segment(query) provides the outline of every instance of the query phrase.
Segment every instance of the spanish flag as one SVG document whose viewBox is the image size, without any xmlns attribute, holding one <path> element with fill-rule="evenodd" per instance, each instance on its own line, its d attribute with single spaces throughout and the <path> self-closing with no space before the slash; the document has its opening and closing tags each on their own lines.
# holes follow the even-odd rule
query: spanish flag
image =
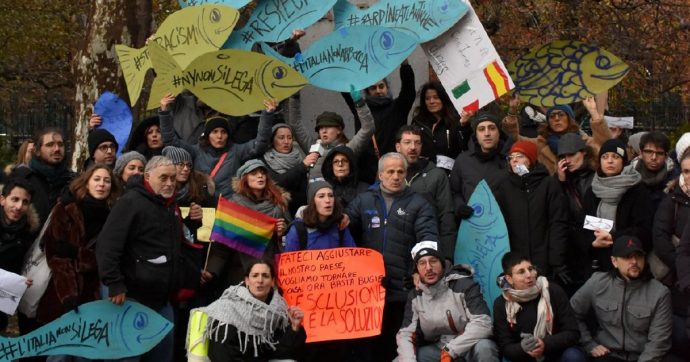
<svg viewBox="0 0 690 362">
<path fill-rule="evenodd" d="M 259 258 L 262 256 L 272 238 L 277 219 L 271 217 L 259 212 L 237 204 L 227 200 L 221 196 L 218 202 L 215 219 L 211 235 L 210 240 L 221 243 L 231 248 L 252 256 Z"/>
<path fill-rule="evenodd" d="M 484 75 L 492 90 L 494 95 L 494 99 L 495 99 L 508 92 L 510 89 L 509 79 L 505 71 L 500 66 L 496 60 L 487 66 L 483 71 Z"/>
</svg>

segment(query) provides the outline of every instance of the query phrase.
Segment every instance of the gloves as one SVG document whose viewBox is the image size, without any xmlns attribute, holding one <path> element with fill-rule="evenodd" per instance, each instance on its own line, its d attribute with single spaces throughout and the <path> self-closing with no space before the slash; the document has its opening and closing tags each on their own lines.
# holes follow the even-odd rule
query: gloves
<svg viewBox="0 0 690 362">
<path fill-rule="evenodd" d="M 471 207 L 467 205 L 459 205 L 457 208 L 457 212 L 458 216 L 462 219 L 467 219 L 474 215 L 474 209 Z"/>
<path fill-rule="evenodd" d="M 453 359 L 449 353 L 447 349 L 443 348 L 445 349 L 442 349 L 440 358 L 440 362 L 453 362 Z"/>
<path fill-rule="evenodd" d="M 350 95 L 354 103 L 358 103 L 361 99 L 362 101 L 362 95 L 360 90 L 356 90 L 354 86 L 355 85 L 350 85 Z"/>
<path fill-rule="evenodd" d="M 57 242 L 55 255 L 62 258 L 67 258 L 76 259 L 78 254 L 78 248 L 68 241 L 64 240 L 58 240 Z"/>
<path fill-rule="evenodd" d="M 80 303 L 79 302 L 79 298 L 76 296 L 68 296 L 63 302 L 63 309 L 64 313 L 67 313 L 73 310 L 76 314 L 79 312 L 78 307 Z"/>
<path fill-rule="evenodd" d="M 525 333 L 521 333 L 521 335 L 520 335 L 522 339 L 520 343 L 521 347 L 525 353 L 531 352 L 531 351 L 535 349 L 537 344 L 537 339 L 533 336 L 535 335 Z"/>
<path fill-rule="evenodd" d="M 563 285 L 568 285 L 572 283 L 573 281 L 571 276 L 565 265 L 560 265 L 562 266 L 554 267 L 553 272 L 553 279 L 554 279 L 558 278 L 561 282 L 562 280 Z"/>
</svg>

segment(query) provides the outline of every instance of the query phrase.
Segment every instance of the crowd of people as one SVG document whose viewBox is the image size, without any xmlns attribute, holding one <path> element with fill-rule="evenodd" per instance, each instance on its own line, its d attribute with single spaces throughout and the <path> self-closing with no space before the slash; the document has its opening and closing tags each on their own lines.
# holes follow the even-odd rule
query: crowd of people
<svg viewBox="0 0 690 362">
<path fill-rule="evenodd" d="M 208 314 L 208 356 L 211 362 L 288 360 L 309 361 L 498 361 L 502 357 L 512 361 L 638 361 L 688 360 L 689 350 L 690 260 L 690 134 L 683 135 L 672 152 L 669 137 L 659 132 L 613 137 L 594 98 L 576 106 L 591 118 L 591 135 L 580 127 L 572 107 L 529 108 L 544 115 L 536 132 L 529 127 L 535 123 L 514 99 L 506 115 L 486 110 L 457 113 L 440 82 L 430 81 L 419 90 L 419 104 L 409 125 L 407 119 L 415 99 L 414 74 L 406 62 L 400 67 L 401 91 L 395 99 L 386 78 L 363 90 L 343 94 L 357 122 L 353 139 L 346 138 L 344 116 L 327 110 L 316 117 L 314 133 L 304 128 L 298 94 L 281 103 L 268 98 L 260 115 L 229 117 L 210 110 L 187 93 L 162 97 L 157 115 L 137 122 L 126 145 L 120 145 L 95 113 L 89 121 L 88 160 L 77 174 L 67 164 L 63 131 L 53 128 L 41 130 L 20 148 L 16 164 L 9 167 L 0 198 L 0 268 L 20 274 L 23 256 L 38 237 L 53 275 L 34 315 L 19 314 L 20 333 L 27 333 L 88 302 L 106 298 L 118 305 L 130 299 L 149 306 L 176 326 L 152 351 L 128 360 L 185 361 L 186 326 L 191 308 L 201 308 Z M 282 298 L 273 261 L 281 252 L 340 247 L 372 248 L 384 256 L 386 297 L 380 336 L 305 344 L 304 311 Z M 470 265 L 453 265 L 458 226 L 477 211 L 467 202 L 481 179 L 487 181 L 505 218 L 511 251 L 501 258 L 503 273 L 497 282 L 504 293 L 487 305 Z M 259 260 L 219 243 L 207 244 L 197 240 L 205 208 L 214 208 L 221 197 L 276 219 L 273 237 Z M 47 360 L 76 360 L 74 356 L 50 356 Z"/>
</svg>

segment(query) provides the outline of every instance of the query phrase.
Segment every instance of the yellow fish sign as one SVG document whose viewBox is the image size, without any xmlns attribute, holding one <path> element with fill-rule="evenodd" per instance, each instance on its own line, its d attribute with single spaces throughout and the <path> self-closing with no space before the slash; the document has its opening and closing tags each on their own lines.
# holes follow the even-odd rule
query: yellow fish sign
<svg viewBox="0 0 690 362">
<path fill-rule="evenodd" d="M 185 8 L 174 13 L 167 17 L 150 40 L 149 44 L 155 42 L 164 48 L 181 66 L 185 67 L 199 55 L 219 49 L 228 38 L 239 18 L 239 12 L 235 9 L 221 5 L 205 5 Z M 149 55 L 148 46 L 138 49 L 134 49 L 123 45 L 116 45 L 115 48 L 126 82 L 131 104 L 135 104 L 139 97 L 147 70 L 152 67 Z"/>
<path fill-rule="evenodd" d="M 308 84 L 307 79 L 288 65 L 281 61 L 263 54 L 235 49 L 226 49 L 204 54 L 195 59 L 183 70 L 163 48 L 156 44 L 149 44 L 149 53 L 157 75 L 152 87 L 147 109 L 153 109 L 158 107 L 160 99 L 168 93 L 176 95 L 185 89 L 189 90 L 208 106 L 221 113 L 237 116 L 245 115 L 264 108 L 263 100 L 270 98 L 281 100 L 290 96 Z"/>
</svg>

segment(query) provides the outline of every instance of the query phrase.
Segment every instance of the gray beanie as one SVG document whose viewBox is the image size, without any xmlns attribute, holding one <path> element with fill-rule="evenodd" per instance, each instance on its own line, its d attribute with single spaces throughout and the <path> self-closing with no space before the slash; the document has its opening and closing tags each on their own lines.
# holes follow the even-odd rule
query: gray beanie
<svg viewBox="0 0 690 362">
<path fill-rule="evenodd" d="M 117 157 L 115 165 L 113 170 L 114 174 L 120 176 L 128 163 L 133 160 L 137 160 L 141 161 L 145 166 L 147 162 L 144 156 L 140 153 L 136 151 L 131 151 L 122 154 L 118 157 Z"/>
<path fill-rule="evenodd" d="M 187 162 L 192 163 L 192 158 L 188 151 L 182 148 L 171 146 L 165 146 L 162 151 L 162 155 L 169 158 L 175 165 L 182 162 Z"/>
<path fill-rule="evenodd" d="M 276 124 L 272 126 L 271 131 L 272 129 L 272 136 L 275 136 L 276 131 L 281 128 L 288 128 L 292 133 L 292 129 L 288 124 L 284 123 L 276 123 Z"/>
<path fill-rule="evenodd" d="M 260 160 L 256 159 L 251 159 L 244 163 L 236 172 L 236 177 L 240 178 L 246 174 L 249 173 L 258 168 L 262 168 L 267 169 L 266 165 Z"/>
<path fill-rule="evenodd" d="M 309 204 L 314 197 L 318 190 L 322 189 L 323 188 L 328 188 L 333 189 L 332 185 L 326 181 L 322 178 L 315 178 L 317 179 L 310 180 L 307 191 L 307 204 Z"/>
</svg>

